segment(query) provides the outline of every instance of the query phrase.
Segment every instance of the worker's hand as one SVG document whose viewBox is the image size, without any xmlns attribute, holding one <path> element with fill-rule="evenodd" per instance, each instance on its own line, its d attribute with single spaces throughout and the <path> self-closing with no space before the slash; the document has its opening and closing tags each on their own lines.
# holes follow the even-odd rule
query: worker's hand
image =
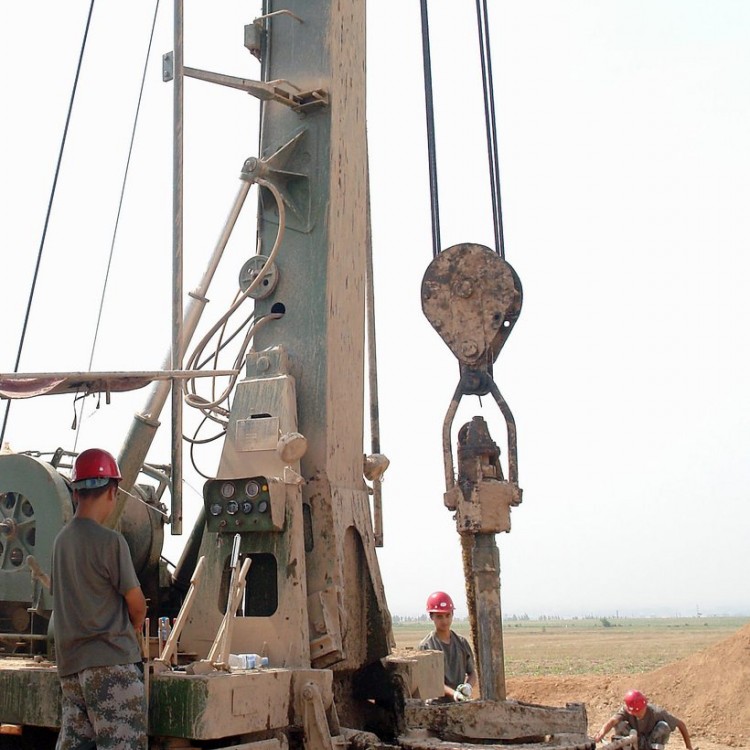
<svg viewBox="0 0 750 750">
<path fill-rule="evenodd" d="M 466 701 L 466 696 L 457 689 L 455 689 L 453 695 L 453 700 L 456 702 L 461 702 Z"/>
<path fill-rule="evenodd" d="M 456 691 L 462 694 L 466 700 L 470 700 L 472 693 L 472 686 L 467 683 L 462 683 L 457 686 Z"/>
</svg>

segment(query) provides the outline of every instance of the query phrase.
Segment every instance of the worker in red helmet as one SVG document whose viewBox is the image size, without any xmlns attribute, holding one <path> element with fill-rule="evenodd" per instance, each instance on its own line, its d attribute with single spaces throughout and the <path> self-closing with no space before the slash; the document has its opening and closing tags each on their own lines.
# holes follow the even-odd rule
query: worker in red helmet
<svg viewBox="0 0 750 750">
<path fill-rule="evenodd" d="M 139 636 L 146 615 L 146 604 L 127 544 L 121 534 L 103 525 L 114 509 L 121 474 L 114 456 L 102 449 L 88 449 L 76 458 L 71 477 L 71 486 L 76 507 L 74 516 L 58 533 L 53 546 L 51 585 L 54 605 L 53 617 L 58 671 L 62 689 L 62 722 L 56 750 L 69 750 L 86 747 L 116 747 L 120 750 L 147 750 L 146 707 Z"/>
<path fill-rule="evenodd" d="M 420 650 L 433 650 L 442 651 L 444 656 L 444 691 L 443 700 L 463 701 L 471 699 L 473 689 L 477 681 L 473 655 L 471 647 L 466 639 L 451 629 L 453 619 L 454 605 L 450 595 L 441 591 L 435 591 L 428 597 L 426 609 L 434 625 L 434 629 L 419 645 Z"/>
<path fill-rule="evenodd" d="M 681 720 L 657 705 L 650 705 L 646 696 L 638 690 L 629 690 L 624 696 L 623 707 L 608 720 L 594 738 L 596 742 L 601 741 L 609 731 L 614 729 L 615 736 L 628 736 L 634 732 L 637 734 L 639 750 L 663 750 L 673 730 L 678 728 L 682 736 L 687 750 L 692 750 L 691 740 L 685 723 Z"/>
</svg>

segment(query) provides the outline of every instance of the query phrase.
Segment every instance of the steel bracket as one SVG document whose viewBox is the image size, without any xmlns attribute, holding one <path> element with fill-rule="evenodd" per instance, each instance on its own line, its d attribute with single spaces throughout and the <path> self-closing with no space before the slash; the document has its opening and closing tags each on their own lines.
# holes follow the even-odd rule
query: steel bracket
<svg viewBox="0 0 750 750">
<path fill-rule="evenodd" d="M 266 82 L 232 76 L 188 67 L 184 67 L 182 72 L 185 76 L 224 86 L 241 90 L 263 101 L 274 101 L 285 105 L 298 112 L 310 110 L 328 105 L 328 94 L 324 89 L 302 90 L 285 80 L 277 80 Z"/>
</svg>

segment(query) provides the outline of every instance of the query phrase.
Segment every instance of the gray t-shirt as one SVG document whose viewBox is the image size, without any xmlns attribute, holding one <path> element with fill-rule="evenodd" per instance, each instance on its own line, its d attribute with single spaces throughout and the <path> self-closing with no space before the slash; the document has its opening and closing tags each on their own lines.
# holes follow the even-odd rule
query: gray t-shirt
<svg viewBox="0 0 750 750">
<path fill-rule="evenodd" d="M 464 682 L 467 674 L 472 674 L 475 670 L 473 655 L 470 645 L 464 637 L 450 630 L 450 642 L 446 644 L 440 639 L 434 631 L 423 639 L 419 646 L 420 650 L 433 650 L 442 651 L 444 655 L 444 684 L 454 689 L 460 684 Z"/>
<path fill-rule="evenodd" d="M 626 722 L 630 728 L 637 731 L 639 743 L 639 748 L 649 748 L 650 744 L 648 740 L 649 736 L 653 731 L 657 723 L 661 721 L 665 722 L 673 732 L 677 727 L 677 721 L 676 717 L 658 705 L 653 704 L 649 704 L 642 719 L 639 719 L 622 708 L 617 713 L 618 721 Z"/>
<path fill-rule="evenodd" d="M 68 676 L 90 667 L 119 665 L 141 662 L 141 655 L 137 637 L 130 621 L 124 595 L 127 591 L 140 586 L 127 544 L 121 534 L 102 526 L 92 519 L 74 517 L 59 533 L 54 541 L 52 567 L 52 589 L 54 604 L 54 626 L 59 676 Z"/>
</svg>

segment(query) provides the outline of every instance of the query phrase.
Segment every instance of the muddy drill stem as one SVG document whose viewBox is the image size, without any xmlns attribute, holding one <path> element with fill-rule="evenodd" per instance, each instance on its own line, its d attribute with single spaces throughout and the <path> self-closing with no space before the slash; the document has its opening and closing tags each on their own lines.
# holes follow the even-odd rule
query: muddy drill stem
<svg viewBox="0 0 750 750">
<path fill-rule="evenodd" d="M 504 701 L 506 697 L 500 592 L 500 570 L 499 553 L 495 540 L 495 532 L 509 529 L 509 498 L 513 496 L 504 490 L 514 486 L 504 481 L 499 459 L 499 449 L 490 436 L 486 423 L 482 417 L 475 417 L 459 431 L 457 487 L 467 505 L 461 504 L 466 510 L 458 512 L 456 518 L 461 538 L 469 613 L 472 635 L 476 650 L 481 694 L 484 699 Z"/>
</svg>

